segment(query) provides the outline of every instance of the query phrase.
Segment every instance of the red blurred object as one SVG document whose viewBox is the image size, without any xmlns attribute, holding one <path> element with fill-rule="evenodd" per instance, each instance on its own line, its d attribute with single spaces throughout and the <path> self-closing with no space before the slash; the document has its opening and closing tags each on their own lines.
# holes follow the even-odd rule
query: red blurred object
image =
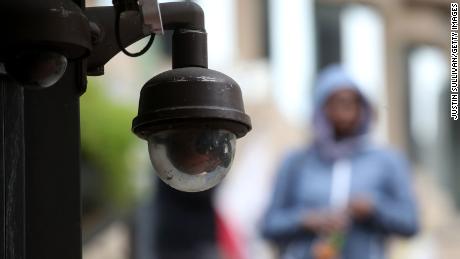
<svg viewBox="0 0 460 259">
<path fill-rule="evenodd" d="M 222 254 L 224 259 L 245 259 L 244 252 L 243 254 L 243 249 L 240 242 L 239 243 L 237 232 L 231 227 L 229 225 L 225 219 L 220 213 L 216 212 L 216 225 L 217 237 L 218 245 Z"/>
</svg>

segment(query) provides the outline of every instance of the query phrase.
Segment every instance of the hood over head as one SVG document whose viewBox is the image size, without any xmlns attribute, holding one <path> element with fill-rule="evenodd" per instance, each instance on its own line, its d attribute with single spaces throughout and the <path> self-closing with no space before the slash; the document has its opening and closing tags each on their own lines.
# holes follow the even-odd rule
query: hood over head
<svg viewBox="0 0 460 259">
<path fill-rule="evenodd" d="M 348 157 L 363 147 L 367 143 L 366 136 L 370 128 L 372 111 L 368 100 L 359 89 L 357 84 L 346 70 L 338 64 L 334 64 L 327 67 L 320 72 L 315 85 L 314 98 L 314 111 L 313 120 L 314 142 L 314 148 L 319 151 L 320 156 L 328 160 L 334 160 Z M 324 110 L 324 106 L 331 95 L 337 91 L 344 89 L 350 89 L 355 91 L 360 96 L 362 107 L 361 117 L 356 132 L 352 136 L 339 140 L 335 139 L 334 129 L 327 118 Z"/>
</svg>

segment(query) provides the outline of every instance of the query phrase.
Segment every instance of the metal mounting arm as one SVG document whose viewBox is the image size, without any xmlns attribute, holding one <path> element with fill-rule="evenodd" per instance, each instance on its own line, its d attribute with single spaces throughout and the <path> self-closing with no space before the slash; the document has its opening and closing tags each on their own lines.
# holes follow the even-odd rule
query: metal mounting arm
<svg viewBox="0 0 460 259">
<path fill-rule="evenodd" d="M 164 30 L 175 30 L 173 38 L 173 68 L 189 66 L 207 67 L 207 40 L 204 25 L 204 13 L 200 6 L 194 3 L 185 2 L 160 3 L 161 16 Z M 114 24 L 116 12 L 114 7 L 108 6 L 106 7 L 92 7 L 85 10 L 86 15 L 91 23 L 93 45 L 93 50 L 87 60 L 87 65 L 88 75 L 98 76 L 104 73 L 103 67 L 111 58 L 121 51 L 116 41 L 116 36 L 114 28 Z M 121 45 L 126 47 L 149 35 L 150 31 L 145 27 L 140 12 L 132 11 L 124 12 L 120 19 Z"/>
</svg>

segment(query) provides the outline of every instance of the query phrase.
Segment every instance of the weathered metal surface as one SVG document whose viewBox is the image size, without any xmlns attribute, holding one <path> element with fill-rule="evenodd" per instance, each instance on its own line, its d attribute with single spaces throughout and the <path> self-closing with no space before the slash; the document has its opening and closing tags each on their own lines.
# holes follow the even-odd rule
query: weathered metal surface
<svg viewBox="0 0 460 259">
<path fill-rule="evenodd" d="M 24 126 L 23 105 L 24 101 L 23 88 L 4 76 L 0 76 L 0 137 L 1 141 L 0 158 L 0 211 L 2 219 L 0 223 L 1 229 L 0 242 L 1 240 L 0 252 L 1 258 L 10 259 L 25 259 L 25 165 Z"/>
</svg>

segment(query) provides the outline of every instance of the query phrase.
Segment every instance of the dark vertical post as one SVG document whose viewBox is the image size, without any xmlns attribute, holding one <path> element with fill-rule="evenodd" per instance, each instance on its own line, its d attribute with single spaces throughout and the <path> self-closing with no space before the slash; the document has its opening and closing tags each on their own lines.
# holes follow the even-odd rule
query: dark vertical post
<svg viewBox="0 0 460 259">
<path fill-rule="evenodd" d="M 49 88 L 39 91 L 26 90 L 24 99 L 26 155 L 26 206 L 27 237 L 26 241 L 27 251 L 27 259 L 82 259 L 81 240 L 81 210 L 80 187 L 80 138 L 79 97 L 86 84 L 81 61 L 75 61 L 70 63 L 63 78 L 56 84 Z M 78 4 L 84 8 L 84 0 L 74 0 Z"/>
<path fill-rule="evenodd" d="M 81 259 L 81 218 L 80 185 L 80 137 L 79 114 L 79 97 L 86 84 L 82 61 L 70 62 L 65 75 L 56 85 L 44 90 L 26 90 L 4 76 L 0 78 L 0 208 L 0 259 Z M 84 0 L 74 0 L 78 4 L 84 8 Z"/>
<path fill-rule="evenodd" d="M 13 82 L 4 76 L 0 76 L 0 141 L 1 145 L 0 152 L 0 215 L 1 219 L 0 224 L 0 258 L 9 259 L 26 259 L 25 241 L 25 160 L 23 104 L 24 104 L 23 88 Z"/>
<path fill-rule="evenodd" d="M 80 138 L 79 115 L 79 99 L 81 79 L 80 62 L 73 62 L 69 66 L 65 75 L 58 83 L 47 89 L 37 91 L 33 90 L 26 90 L 24 102 L 26 157 L 26 216 L 27 236 L 26 240 L 28 259 L 56 259 L 60 258 L 81 259 L 81 214 L 80 191 Z"/>
</svg>

